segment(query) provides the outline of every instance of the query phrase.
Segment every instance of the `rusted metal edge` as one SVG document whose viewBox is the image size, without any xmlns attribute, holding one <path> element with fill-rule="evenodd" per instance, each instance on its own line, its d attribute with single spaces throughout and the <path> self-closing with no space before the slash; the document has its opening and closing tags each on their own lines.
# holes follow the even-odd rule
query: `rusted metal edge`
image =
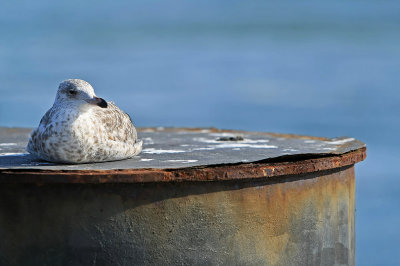
<svg viewBox="0 0 400 266">
<path fill-rule="evenodd" d="M 290 175 L 295 175 L 337 168 L 352 165 L 365 159 L 366 157 L 366 148 L 364 147 L 353 151 L 339 155 L 302 159 L 298 156 L 291 161 L 286 161 L 278 160 L 276 161 L 230 164 L 186 168 L 168 169 L 124 169 L 102 170 L 51 170 L 29 169 L 0 169 L 0 183 L 10 183 L 43 184 L 49 183 L 56 184 L 88 184 L 111 183 L 133 183 L 166 182 L 201 181 L 219 181 L 245 179 L 252 179 L 283 176 Z"/>
</svg>

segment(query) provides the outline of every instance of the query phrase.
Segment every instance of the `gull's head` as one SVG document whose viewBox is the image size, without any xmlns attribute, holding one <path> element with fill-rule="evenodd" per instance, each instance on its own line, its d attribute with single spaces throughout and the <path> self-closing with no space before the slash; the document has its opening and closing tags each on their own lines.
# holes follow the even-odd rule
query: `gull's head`
<svg viewBox="0 0 400 266">
<path fill-rule="evenodd" d="M 83 80 L 79 79 L 69 79 L 60 83 L 57 93 L 55 103 L 87 103 L 91 104 L 96 105 L 102 108 L 107 108 L 107 103 L 104 99 L 96 97 L 93 87 L 87 82 Z"/>
</svg>

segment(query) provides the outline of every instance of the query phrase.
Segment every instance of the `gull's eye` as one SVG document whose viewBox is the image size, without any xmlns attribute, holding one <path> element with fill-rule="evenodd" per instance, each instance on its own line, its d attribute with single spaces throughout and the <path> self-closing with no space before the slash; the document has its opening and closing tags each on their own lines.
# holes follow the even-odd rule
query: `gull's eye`
<svg viewBox="0 0 400 266">
<path fill-rule="evenodd" d="M 76 95 L 77 93 L 77 91 L 75 90 L 70 89 L 68 92 L 70 95 Z"/>
</svg>

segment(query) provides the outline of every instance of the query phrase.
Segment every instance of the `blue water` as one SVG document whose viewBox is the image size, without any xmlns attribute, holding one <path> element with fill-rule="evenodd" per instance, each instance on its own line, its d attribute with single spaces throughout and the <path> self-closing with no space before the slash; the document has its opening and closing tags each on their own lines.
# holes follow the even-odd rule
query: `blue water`
<svg viewBox="0 0 400 266">
<path fill-rule="evenodd" d="M 198 126 L 292 133 L 332 137 L 345 135 L 355 137 L 367 143 L 368 159 L 357 166 L 356 256 L 358 265 L 399 265 L 400 219 L 400 183 L 398 167 L 400 96 L 400 3 L 393 1 L 314 1 L 310 2 L 294 1 L 203 1 L 199 3 L 184 1 L 71 1 L 57 2 L 48 1 L 1 1 L 0 9 L 0 126 L 34 127 L 53 102 L 58 83 L 66 78 L 82 78 L 92 83 L 100 97 L 113 101 L 130 114 L 137 126 Z"/>
</svg>

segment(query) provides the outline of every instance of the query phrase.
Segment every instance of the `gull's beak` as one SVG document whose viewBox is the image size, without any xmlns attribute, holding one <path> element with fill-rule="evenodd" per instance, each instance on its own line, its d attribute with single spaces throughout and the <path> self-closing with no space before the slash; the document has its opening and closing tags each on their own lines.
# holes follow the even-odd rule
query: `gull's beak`
<svg viewBox="0 0 400 266">
<path fill-rule="evenodd" d="M 93 99 L 84 100 L 90 104 L 96 105 L 102 108 L 107 108 L 107 102 L 103 99 L 95 96 L 95 97 L 91 98 Z"/>
</svg>

